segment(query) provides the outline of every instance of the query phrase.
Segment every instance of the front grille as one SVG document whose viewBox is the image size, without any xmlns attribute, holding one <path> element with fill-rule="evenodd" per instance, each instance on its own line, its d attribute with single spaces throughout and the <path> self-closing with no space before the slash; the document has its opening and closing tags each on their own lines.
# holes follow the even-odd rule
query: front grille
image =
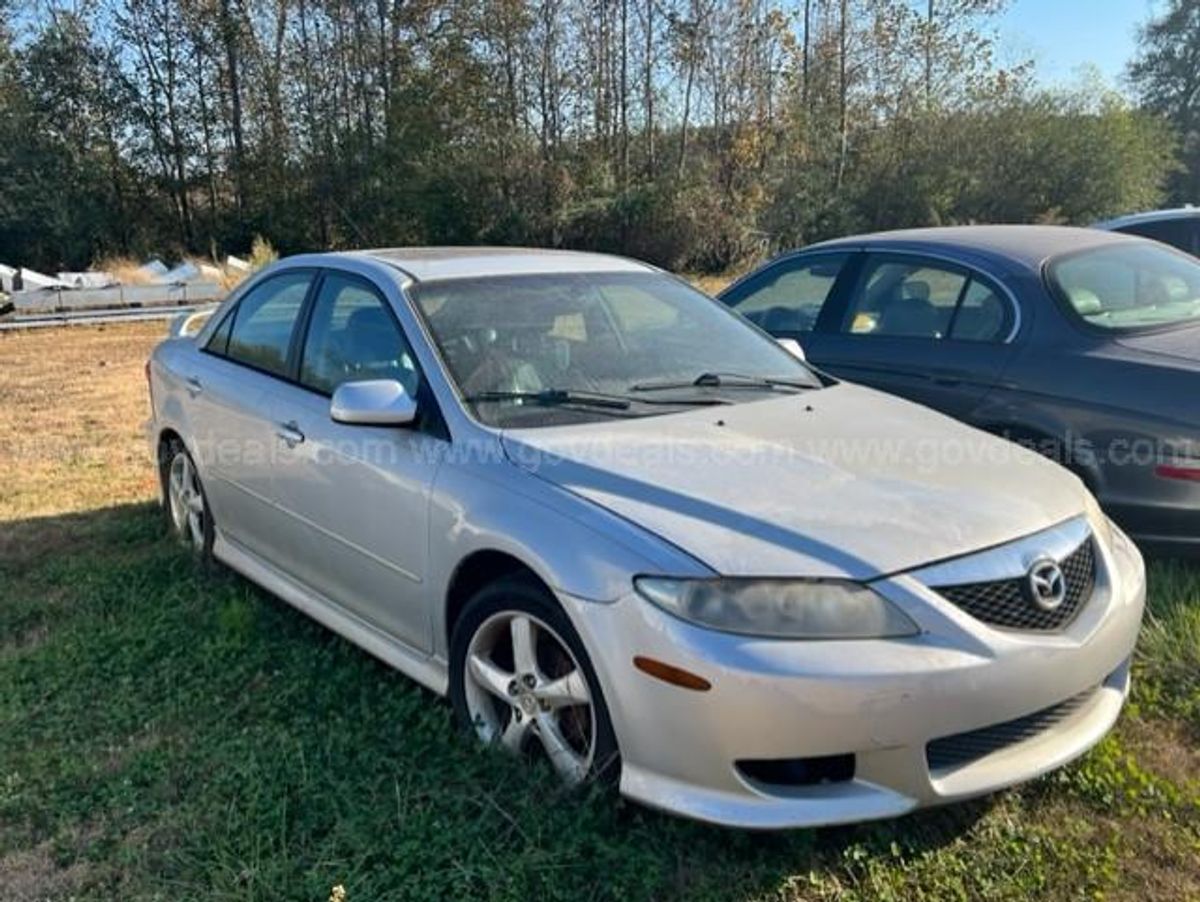
<svg viewBox="0 0 1200 902">
<path fill-rule="evenodd" d="M 936 739 L 928 743 L 926 749 L 927 762 L 931 772 L 959 766 L 975 761 L 993 752 L 1040 735 L 1078 711 L 1095 694 L 1093 688 L 1053 706 L 1013 720 L 972 731 Z"/>
<path fill-rule="evenodd" d="M 975 618 L 991 625 L 1010 629 L 1036 631 L 1051 631 L 1063 629 L 1076 617 L 1093 593 L 1096 580 L 1096 560 L 1092 541 L 1089 537 L 1074 551 L 1059 562 L 1066 582 L 1066 596 L 1055 610 L 1047 611 L 1033 604 L 1026 596 L 1024 577 L 986 582 L 936 587 L 935 591 Z"/>
</svg>

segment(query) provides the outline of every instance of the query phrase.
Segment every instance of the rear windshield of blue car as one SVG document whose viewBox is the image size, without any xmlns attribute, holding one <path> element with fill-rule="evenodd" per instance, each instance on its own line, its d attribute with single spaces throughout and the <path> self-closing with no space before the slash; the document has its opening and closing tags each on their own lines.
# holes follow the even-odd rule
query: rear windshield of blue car
<svg viewBox="0 0 1200 902">
<path fill-rule="evenodd" d="M 1200 261 L 1165 246 L 1150 242 L 1109 245 L 1071 254 L 1052 261 L 1048 269 L 1049 280 L 1079 318 L 1091 326 L 1118 331 L 1124 331 L 1200 322 Z"/>
</svg>

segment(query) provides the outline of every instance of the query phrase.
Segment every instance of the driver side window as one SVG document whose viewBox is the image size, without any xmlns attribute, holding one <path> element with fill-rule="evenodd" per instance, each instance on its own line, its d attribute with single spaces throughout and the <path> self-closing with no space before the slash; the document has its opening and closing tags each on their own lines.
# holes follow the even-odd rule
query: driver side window
<svg viewBox="0 0 1200 902">
<path fill-rule="evenodd" d="M 756 284 L 744 296 L 728 301 L 731 307 L 764 330 L 774 335 L 812 331 L 821 311 L 832 295 L 835 284 L 848 258 L 848 254 L 821 254 L 782 262 L 765 273 L 763 279 Z"/>
<path fill-rule="evenodd" d="M 392 314 L 376 291 L 358 279 L 335 273 L 328 273 L 322 284 L 314 306 L 301 360 L 300 381 L 306 386 L 330 395 L 342 382 L 375 379 L 394 379 L 400 382 L 411 397 L 416 397 L 418 375 L 413 355 Z"/>
</svg>

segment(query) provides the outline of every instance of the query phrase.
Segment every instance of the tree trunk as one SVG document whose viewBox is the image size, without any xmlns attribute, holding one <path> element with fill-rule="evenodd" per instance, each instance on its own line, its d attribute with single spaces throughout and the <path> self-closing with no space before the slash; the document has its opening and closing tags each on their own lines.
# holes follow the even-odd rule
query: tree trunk
<svg viewBox="0 0 1200 902">
<path fill-rule="evenodd" d="M 925 70 L 924 81 L 926 106 L 932 103 L 933 57 L 935 0 L 928 0 L 925 42 Z"/>
<path fill-rule="evenodd" d="M 245 159 L 240 67 L 238 50 L 239 38 L 238 23 L 231 10 L 231 0 L 221 0 L 221 33 L 225 51 L 230 102 L 230 121 L 233 143 L 233 170 L 236 205 L 240 219 L 244 218 L 246 199 Z"/>
<path fill-rule="evenodd" d="M 805 110 L 810 112 L 810 52 L 811 0 L 804 0 L 803 23 L 802 66 L 802 102 Z"/>
<path fill-rule="evenodd" d="M 848 22 L 848 0 L 841 0 L 839 24 L 839 149 L 837 166 L 836 185 L 839 192 L 843 184 L 848 150 L 848 93 L 847 70 Z"/>
<path fill-rule="evenodd" d="M 619 183 L 622 190 L 626 189 L 628 181 L 629 159 L 628 104 L 628 0 L 621 0 L 620 13 L 620 77 L 619 81 L 620 153 L 620 164 Z"/>
<path fill-rule="evenodd" d="M 647 147 L 646 170 L 647 177 L 652 178 L 655 170 L 655 149 L 654 94 L 653 80 L 654 62 L 653 44 L 654 26 L 654 8 L 656 0 L 647 0 L 646 9 L 644 95 L 645 123 Z"/>
<path fill-rule="evenodd" d="M 695 62 L 693 57 L 689 57 L 680 133 L 680 137 L 677 170 L 678 175 L 682 176 L 685 169 L 689 119 L 695 72 Z"/>
</svg>

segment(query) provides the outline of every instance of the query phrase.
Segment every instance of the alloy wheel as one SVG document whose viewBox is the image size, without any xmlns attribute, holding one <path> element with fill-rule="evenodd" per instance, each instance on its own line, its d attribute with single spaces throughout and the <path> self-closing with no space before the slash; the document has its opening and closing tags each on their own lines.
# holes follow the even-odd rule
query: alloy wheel
<svg viewBox="0 0 1200 902">
<path fill-rule="evenodd" d="M 203 551 L 205 544 L 204 518 L 205 514 L 204 498 L 194 466 L 188 454 L 181 450 L 172 459 L 168 473 L 168 500 L 172 525 L 179 539 L 197 552 Z"/>
<path fill-rule="evenodd" d="M 575 785 L 586 779 L 594 763 L 597 739 L 596 714 L 585 674 L 566 642 L 546 623 L 525 611 L 502 611 L 484 620 L 472 636 L 463 665 L 463 682 L 469 716 L 479 738 L 486 743 L 496 743 L 516 754 L 543 753 L 566 784 Z"/>
</svg>

